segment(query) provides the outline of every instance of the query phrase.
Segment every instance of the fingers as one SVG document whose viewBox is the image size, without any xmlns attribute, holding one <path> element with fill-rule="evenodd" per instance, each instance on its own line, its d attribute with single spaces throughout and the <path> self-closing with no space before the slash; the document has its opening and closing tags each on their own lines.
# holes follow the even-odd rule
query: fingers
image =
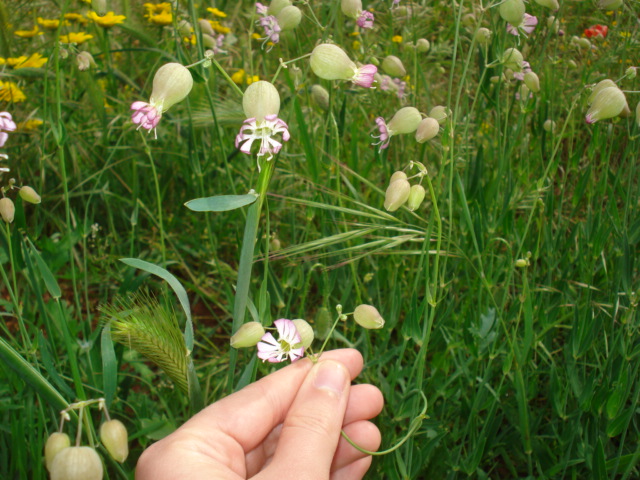
<svg viewBox="0 0 640 480">
<path fill-rule="evenodd" d="M 328 478 L 332 461 L 337 447 L 348 401 L 350 384 L 350 373 L 343 364 L 333 360 L 321 360 L 313 368 L 302 385 L 285 419 L 276 450 L 272 461 L 265 471 L 267 479 L 272 472 L 290 472 L 292 478 L 299 478 L 300 472 L 314 472 L 315 478 Z M 290 478 L 285 475 L 279 478 Z"/>
<path fill-rule="evenodd" d="M 378 388 L 369 384 L 364 384 L 360 385 L 352 385 L 350 391 L 349 399 L 343 425 L 347 425 L 355 421 L 372 419 L 378 415 L 382 410 L 384 402 L 382 394 Z"/>
<path fill-rule="evenodd" d="M 381 439 L 381 435 L 379 430 L 373 423 L 366 421 L 358 421 L 344 427 L 344 431 L 355 444 L 365 450 L 376 451 L 380 447 Z M 331 467 L 331 472 L 336 472 L 355 462 L 370 456 L 360 451 L 354 447 L 343 438 L 341 436 L 335 455 L 333 463 Z"/>
<path fill-rule="evenodd" d="M 235 439 L 246 452 L 255 449 L 275 427 L 283 422 L 303 382 L 314 365 L 309 359 L 304 359 L 279 370 L 206 408 L 190 420 L 182 427 L 190 430 L 192 434 L 200 432 L 202 440 L 211 439 L 210 432 L 218 430 Z M 357 376 L 362 369 L 363 361 L 361 354 L 355 349 L 342 349 L 323 353 L 321 360 L 336 360 L 346 367 L 347 382 Z"/>
</svg>

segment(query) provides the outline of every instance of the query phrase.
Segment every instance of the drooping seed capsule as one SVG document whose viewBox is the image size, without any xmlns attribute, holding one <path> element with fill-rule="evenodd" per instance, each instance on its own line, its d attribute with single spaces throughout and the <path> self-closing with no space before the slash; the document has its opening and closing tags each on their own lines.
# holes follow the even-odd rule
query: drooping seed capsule
<svg viewBox="0 0 640 480">
<path fill-rule="evenodd" d="M 440 126 L 437 120 L 428 116 L 427 118 L 422 119 L 416 131 L 416 141 L 419 143 L 423 143 L 434 138 L 438 134 Z"/>
<path fill-rule="evenodd" d="M 100 438 L 105 447 L 113 459 L 121 463 L 125 461 L 129 453 L 128 440 L 128 434 L 126 428 L 123 423 L 118 420 L 114 419 L 102 424 L 100 428 Z"/>
<path fill-rule="evenodd" d="M 406 180 L 407 179 L 407 175 L 405 172 L 401 171 L 395 171 L 390 178 L 389 183 L 390 184 L 397 180 L 402 179 Z"/>
<path fill-rule="evenodd" d="M 410 183 L 404 179 L 399 179 L 388 185 L 390 186 L 386 189 L 384 206 L 387 211 L 392 212 L 398 210 L 408 199 L 411 187 Z"/>
<path fill-rule="evenodd" d="M 38 194 L 32 187 L 28 186 L 24 186 L 19 189 L 19 194 L 22 199 L 28 203 L 37 204 L 41 203 L 41 198 Z"/>
<path fill-rule="evenodd" d="M 389 55 L 383 59 L 381 66 L 382 70 L 389 75 L 396 77 L 404 77 L 406 74 L 406 70 L 401 60 L 397 56 Z"/>
<path fill-rule="evenodd" d="M 102 480 L 103 476 L 103 465 L 96 451 L 92 448 L 84 446 L 82 447 L 69 447 L 62 450 L 54 457 L 50 470 L 51 480 Z"/>
<path fill-rule="evenodd" d="M 13 202 L 10 198 L 5 197 L 0 199 L 0 215 L 6 223 L 12 223 L 14 219 L 15 213 L 15 206 Z"/>
<path fill-rule="evenodd" d="M 235 334 L 231 337 L 230 342 L 231 347 L 236 348 L 246 348 L 255 346 L 265 334 L 265 330 L 261 323 L 253 321 L 245 323 L 241 326 Z"/>
<path fill-rule="evenodd" d="M 307 348 L 311 345 L 314 339 L 314 331 L 310 324 L 306 320 L 302 319 L 295 319 L 291 321 L 293 322 L 301 338 L 301 343 L 302 347 Z"/>
<path fill-rule="evenodd" d="M 64 433 L 56 432 L 49 436 L 45 444 L 45 455 L 46 467 L 49 472 L 51 472 L 51 469 L 54 459 L 58 453 L 66 448 L 70 447 L 70 439 L 68 435 Z"/>
<path fill-rule="evenodd" d="M 410 192 L 409 197 L 407 201 L 407 206 L 409 210 L 414 211 L 418 209 L 422 203 L 426 195 L 426 191 L 422 185 L 417 184 L 412 186 Z"/>
<path fill-rule="evenodd" d="M 363 304 L 355 308 L 354 315 L 354 319 L 358 324 L 364 328 L 369 329 L 379 329 L 383 327 L 385 323 L 384 319 L 382 317 L 376 308 L 371 305 Z"/>
</svg>

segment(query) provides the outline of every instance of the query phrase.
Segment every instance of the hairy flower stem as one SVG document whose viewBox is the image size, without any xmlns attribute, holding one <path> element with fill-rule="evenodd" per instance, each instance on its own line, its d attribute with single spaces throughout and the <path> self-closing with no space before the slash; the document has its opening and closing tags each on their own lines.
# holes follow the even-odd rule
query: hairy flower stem
<svg viewBox="0 0 640 480">
<path fill-rule="evenodd" d="M 244 322 L 247 307 L 256 240 L 257 240 L 260 215 L 265 201 L 268 188 L 275 166 L 275 158 L 270 161 L 263 161 L 256 190 L 258 195 L 257 199 L 248 209 L 241 251 L 233 313 L 232 333 L 236 332 Z M 234 390 L 235 369 L 237 357 L 237 349 L 231 349 L 230 357 L 228 383 L 229 393 Z"/>
</svg>

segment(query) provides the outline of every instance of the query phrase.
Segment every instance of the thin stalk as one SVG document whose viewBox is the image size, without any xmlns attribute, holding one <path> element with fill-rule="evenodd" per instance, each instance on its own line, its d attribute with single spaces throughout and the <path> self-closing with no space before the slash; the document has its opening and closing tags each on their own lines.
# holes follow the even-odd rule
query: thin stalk
<svg viewBox="0 0 640 480">
<path fill-rule="evenodd" d="M 146 138 L 142 133 L 141 135 L 144 145 L 145 152 L 148 156 L 153 175 L 156 196 L 158 216 L 158 220 L 160 232 L 161 250 L 163 265 L 166 261 L 165 234 L 163 223 L 162 200 L 158 177 L 152 153 L 147 143 Z"/>
</svg>

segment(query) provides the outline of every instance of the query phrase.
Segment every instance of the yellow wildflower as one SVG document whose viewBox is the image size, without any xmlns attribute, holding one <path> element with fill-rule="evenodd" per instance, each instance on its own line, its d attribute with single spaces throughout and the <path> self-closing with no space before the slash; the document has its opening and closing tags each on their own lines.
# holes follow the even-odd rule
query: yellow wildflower
<svg viewBox="0 0 640 480">
<path fill-rule="evenodd" d="M 361 33 L 356 31 L 354 32 L 349 33 L 349 36 L 359 36 L 360 34 Z"/>
<path fill-rule="evenodd" d="M 631 35 L 631 33 L 627 31 L 621 31 L 619 34 L 621 37 L 626 38 L 630 37 Z"/>
<path fill-rule="evenodd" d="M 244 69 L 240 69 L 231 76 L 232 81 L 237 84 L 242 84 L 245 75 L 245 71 Z"/>
<path fill-rule="evenodd" d="M 14 69 L 27 68 L 40 68 L 49 60 L 44 57 L 39 53 L 35 53 L 28 57 L 23 56 L 18 58 L 25 59 L 15 65 L 14 64 Z"/>
<path fill-rule="evenodd" d="M 14 82 L 4 82 L 0 81 L 0 101 L 4 101 L 16 103 L 24 101 L 26 98 L 25 94 L 20 89 Z"/>
<path fill-rule="evenodd" d="M 4 65 L 5 63 L 6 65 L 6 59 L 2 58 L 1 56 L 0 58 L 0 66 Z"/>
<path fill-rule="evenodd" d="M 355 51 L 356 50 L 360 49 L 361 45 L 361 42 L 356 40 L 352 42 L 352 47 Z"/>
<path fill-rule="evenodd" d="M 24 56 L 19 56 L 21 57 L 10 57 L 6 59 L 6 64 L 12 67 L 14 67 L 26 61 L 28 57 Z"/>
<path fill-rule="evenodd" d="M 17 126 L 18 130 L 25 131 L 31 131 L 35 130 L 43 124 L 43 121 L 40 119 L 30 119 L 25 121 L 24 121 L 17 124 Z"/>
<path fill-rule="evenodd" d="M 99 16 L 96 12 L 92 11 L 87 14 L 88 18 L 92 20 L 98 25 L 104 28 L 110 28 L 117 24 L 123 23 L 126 18 L 124 15 L 115 15 L 113 11 L 108 12 L 105 16 Z"/>
<path fill-rule="evenodd" d="M 76 13 L 66 13 L 64 16 L 65 19 L 70 21 L 79 23 L 84 25 L 88 23 L 88 21 L 83 15 Z"/>
<path fill-rule="evenodd" d="M 61 35 L 58 40 L 62 43 L 68 44 L 70 43 L 81 44 L 93 38 L 93 35 L 82 32 L 71 32 L 66 35 Z"/>
<path fill-rule="evenodd" d="M 231 29 L 220 24 L 220 22 L 215 20 L 208 20 L 212 27 L 215 32 L 222 34 L 227 34 L 231 32 Z"/>
<path fill-rule="evenodd" d="M 253 39 L 256 40 L 260 40 L 263 38 L 257 33 L 253 33 L 252 36 Z"/>
<path fill-rule="evenodd" d="M 162 26 L 171 25 L 173 21 L 172 13 L 168 12 L 160 12 L 162 13 L 153 14 L 151 13 L 145 17 L 147 17 L 149 22 L 153 24 Z"/>
<path fill-rule="evenodd" d="M 54 30 L 58 28 L 61 22 L 57 19 L 45 19 L 41 17 L 37 17 L 37 23 L 39 24 L 44 28 Z"/>
<path fill-rule="evenodd" d="M 184 42 L 187 43 L 191 43 L 191 45 L 196 45 L 197 41 L 196 35 L 192 34 L 191 37 L 184 37 Z"/>
<path fill-rule="evenodd" d="M 215 16 L 218 17 L 223 18 L 227 17 L 227 14 L 221 11 L 216 8 L 207 8 L 207 11 L 211 13 Z"/>
<path fill-rule="evenodd" d="M 396 35 L 392 37 L 392 42 L 397 43 L 401 43 L 403 41 L 403 37 L 399 35 Z"/>
<path fill-rule="evenodd" d="M 24 38 L 31 38 L 37 35 L 41 35 L 43 34 L 40 30 L 38 26 L 39 25 L 35 25 L 32 30 L 20 30 L 14 31 L 14 34 L 19 37 Z"/>
<path fill-rule="evenodd" d="M 149 3 L 145 3 L 143 6 L 147 11 L 149 15 L 154 14 L 167 13 L 171 13 L 171 3 L 167 2 L 157 4 Z"/>
<path fill-rule="evenodd" d="M 246 81 L 247 85 L 250 85 L 251 83 L 258 82 L 260 79 L 258 75 L 254 75 L 252 76 L 247 76 Z"/>
</svg>

